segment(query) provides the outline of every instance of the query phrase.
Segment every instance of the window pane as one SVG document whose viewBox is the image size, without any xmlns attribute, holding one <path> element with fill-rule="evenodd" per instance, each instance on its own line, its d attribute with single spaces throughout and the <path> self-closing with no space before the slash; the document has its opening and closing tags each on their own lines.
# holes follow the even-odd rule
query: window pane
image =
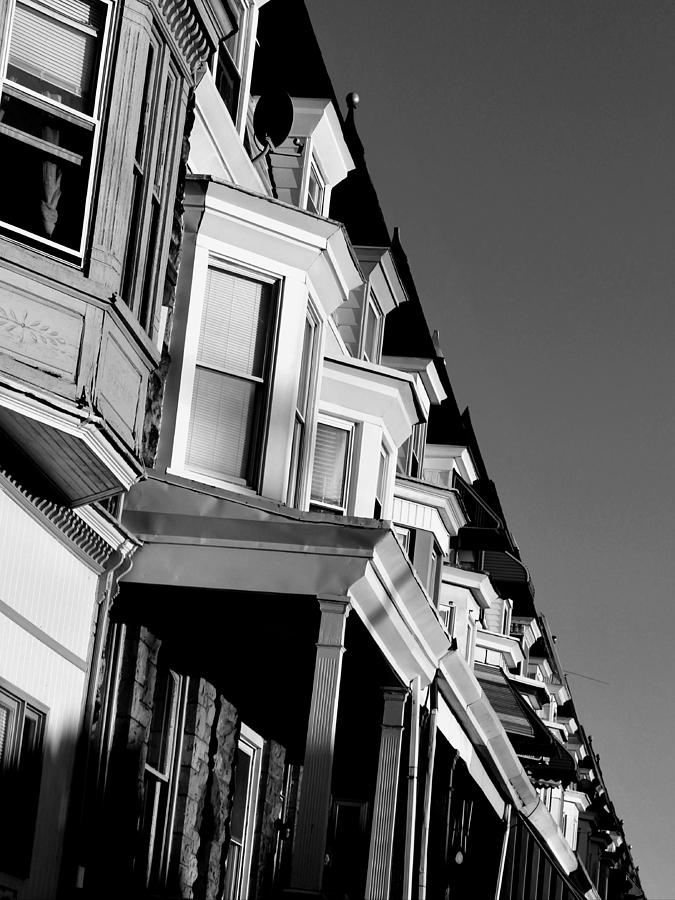
<svg viewBox="0 0 675 900">
<path fill-rule="evenodd" d="M 229 476 L 242 479 L 246 479 L 255 419 L 256 397 L 258 387 L 256 383 L 197 367 L 196 371 L 190 418 L 186 461 L 189 467 L 218 476 Z"/>
<path fill-rule="evenodd" d="M 313 338 L 315 328 L 313 323 L 307 318 L 305 324 L 299 381 L 297 407 L 298 412 L 304 417 L 306 416 L 306 410 L 309 387 L 311 357 Z"/>
<path fill-rule="evenodd" d="M 263 370 L 271 294 L 271 286 L 210 267 L 208 274 L 207 285 L 202 315 L 198 351 L 199 362 L 232 372 L 261 377 Z"/>
<path fill-rule="evenodd" d="M 6 741 L 8 736 L 10 712 L 6 707 L 0 705 L 0 767 L 1 769 L 5 758 L 5 753 Z"/>
<path fill-rule="evenodd" d="M 319 422 L 317 429 L 311 496 L 313 500 L 331 505 L 343 507 L 345 502 L 346 474 L 349 435 L 348 431 Z"/>
<path fill-rule="evenodd" d="M 231 827 L 231 838 L 239 844 L 243 844 L 246 825 L 246 817 L 248 802 L 250 770 L 251 762 L 250 756 L 239 747 L 237 751 L 237 759 L 235 779 L 234 798 L 232 808 L 230 827 Z"/>
<path fill-rule="evenodd" d="M 397 456 L 397 472 L 400 474 L 406 475 L 408 471 L 408 457 L 411 440 L 409 437 L 398 449 Z"/>
<path fill-rule="evenodd" d="M 81 25 L 69 24 L 45 11 L 17 2 L 10 46 L 7 75 L 13 81 L 80 111 L 91 113 L 93 109 L 98 53 L 98 36 L 103 26 L 105 13 L 102 4 L 70 3 L 63 11 L 75 13 Z"/>
<path fill-rule="evenodd" d="M 366 316 L 364 326 L 364 336 L 363 351 L 365 356 L 371 361 L 376 361 L 378 346 L 378 324 L 379 318 L 373 305 L 369 302 L 366 309 Z"/>
</svg>

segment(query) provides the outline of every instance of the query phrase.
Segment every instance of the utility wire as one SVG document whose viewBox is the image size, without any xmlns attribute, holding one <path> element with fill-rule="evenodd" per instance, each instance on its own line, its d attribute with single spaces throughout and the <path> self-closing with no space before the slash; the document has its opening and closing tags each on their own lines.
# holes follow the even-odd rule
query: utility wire
<svg viewBox="0 0 675 900">
<path fill-rule="evenodd" d="M 605 685 L 610 686 L 610 683 L 606 681 L 569 670 L 565 672 L 565 675 L 573 675 Z"/>
</svg>

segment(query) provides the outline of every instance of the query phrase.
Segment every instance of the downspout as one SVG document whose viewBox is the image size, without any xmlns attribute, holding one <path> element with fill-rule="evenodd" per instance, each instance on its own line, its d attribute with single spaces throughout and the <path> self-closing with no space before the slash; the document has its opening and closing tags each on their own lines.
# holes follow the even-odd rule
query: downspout
<svg viewBox="0 0 675 900">
<path fill-rule="evenodd" d="M 84 883 L 85 869 L 82 852 L 87 843 L 85 839 L 87 808 L 93 801 L 91 778 L 92 752 L 91 734 L 93 725 L 99 672 L 108 629 L 110 606 L 119 589 L 118 585 L 119 579 L 130 570 L 133 564 L 133 555 L 138 548 L 138 544 L 128 540 L 110 555 L 99 581 L 99 591 L 89 677 L 83 715 L 82 733 L 83 743 L 83 752 L 81 760 L 80 780 L 83 787 L 78 814 L 78 831 L 76 889 L 82 889 Z"/>
<path fill-rule="evenodd" d="M 432 792 L 435 758 L 437 729 L 438 695 L 438 671 L 430 685 L 430 701 L 431 705 L 429 725 L 428 756 L 424 790 L 423 817 L 420 840 L 420 857 L 418 883 L 418 900 L 426 900 L 427 882 L 427 864 Z"/>
<path fill-rule="evenodd" d="M 404 860 L 403 900 L 412 900 L 414 847 L 415 843 L 415 828 L 417 796 L 419 741 L 420 705 L 420 675 L 415 675 L 410 684 L 411 704 L 409 746 L 408 783 L 405 853 Z"/>
<path fill-rule="evenodd" d="M 505 829 L 500 859 L 495 896 L 494 900 L 499 900 L 501 892 L 510 835 L 512 827 L 511 820 L 511 805 L 507 803 L 504 814 Z"/>
</svg>

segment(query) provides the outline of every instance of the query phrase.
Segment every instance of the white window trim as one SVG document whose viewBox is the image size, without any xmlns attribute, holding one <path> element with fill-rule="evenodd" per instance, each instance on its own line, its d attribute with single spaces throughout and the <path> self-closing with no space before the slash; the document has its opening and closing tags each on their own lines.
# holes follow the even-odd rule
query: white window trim
<svg viewBox="0 0 675 900">
<path fill-rule="evenodd" d="M 251 759 L 251 766 L 247 794 L 245 831 L 242 849 L 243 855 L 240 884 L 237 894 L 237 900 L 247 900 L 249 893 L 249 887 L 256 822 L 257 802 L 260 785 L 260 778 L 262 758 L 264 747 L 264 739 L 242 722 L 238 745 L 241 750 L 249 755 Z"/>
<path fill-rule="evenodd" d="M 376 365 L 380 363 L 381 350 L 383 335 L 383 328 L 384 314 L 373 289 L 369 285 L 366 289 L 366 298 L 363 306 L 359 344 L 359 358 Z M 369 307 L 373 309 L 376 315 L 376 321 L 377 337 L 376 335 L 374 358 L 370 359 L 366 354 L 365 345 L 367 315 Z"/>
<path fill-rule="evenodd" d="M 167 469 L 168 473 L 212 486 L 253 496 L 260 492 L 256 489 L 263 482 L 266 447 L 266 435 L 273 390 L 276 364 L 276 338 L 279 326 L 279 316 L 282 305 L 284 281 L 278 274 L 252 267 L 248 267 L 203 247 L 197 247 L 195 258 L 184 344 L 184 351 L 178 395 L 174 436 L 170 465 Z M 209 270 L 211 266 L 221 268 L 231 273 L 270 284 L 275 290 L 270 328 L 270 338 L 272 344 L 266 381 L 267 397 L 265 420 L 262 424 L 260 444 L 256 451 L 260 453 L 260 475 L 257 486 L 244 485 L 238 480 L 221 479 L 190 469 L 186 462 L 190 415 L 194 386 L 200 328 Z"/>
<path fill-rule="evenodd" d="M 303 445 L 299 450 L 297 462 L 298 470 L 295 480 L 294 497 L 289 497 L 289 487 L 293 476 L 289 468 L 287 483 L 285 487 L 288 505 L 295 506 L 299 509 L 307 509 L 311 491 L 311 480 L 317 419 L 317 401 L 320 385 L 320 369 L 325 339 L 323 323 L 318 304 L 309 293 L 307 301 L 306 319 L 311 319 L 314 325 L 313 343 L 308 368 L 309 387 L 307 397 L 307 410 L 304 426 Z M 300 388 L 299 378 L 301 373 L 299 368 L 296 401 L 294 406 L 289 459 L 292 465 L 293 446 L 297 398 Z"/>
<path fill-rule="evenodd" d="M 309 488 L 309 506 L 313 506 L 316 511 L 332 512 L 336 514 L 348 515 L 353 506 L 353 492 L 354 488 L 353 467 L 354 460 L 358 455 L 355 451 L 355 443 L 357 436 L 357 423 L 352 421 L 332 416 L 320 411 L 317 416 L 312 435 L 312 445 L 310 467 L 308 476 Z M 348 433 L 347 458 L 345 468 L 345 484 L 343 494 L 345 499 L 343 507 L 317 502 L 311 498 L 311 486 L 314 464 L 314 454 L 318 424 L 323 424 L 344 430 Z"/>
<path fill-rule="evenodd" d="M 98 66 L 97 81 L 92 115 L 83 114 L 32 90 L 10 81 L 7 77 L 7 69 L 11 34 L 13 29 L 16 0 L 12 1 L 10 13 L 6 16 L 6 28 L 1 36 L 3 50 L 0 65 L 0 94 L 4 88 L 5 81 L 9 81 L 14 87 L 30 96 L 35 97 L 84 121 L 90 122 L 93 126 L 92 149 L 89 176 L 87 184 L 81 239 L 78 250 L 69 247 L 3 221 L 2 227 L 46 246 L 75 258 L 80 264 L 83 259 L 89 236 L 91 225 L 90 221 L 94 190 L 94 177 L 98 167 L 98 160 L 101 148 L 101 108 L 104 85 L 107 80 L 110 57 L 110 36 L 114 11 L 112 0 L 100 0 L 107 8 L 105 24 L 101 38 L 101 54 Z M 50 10 L 56 18 L 63 19 L 58 13 Z M 29 5 L 34 5 L 28 0 L 21 0 Z"/>
<path fill-rule="evenodd" d="M 317 153 L 314 148 L 315 143 L 312 137 L 310 136 L 305 139 L 304 146 L 304 152 L 303 167 L 300 190 L 300 203 L 301 207 L 311 213 L 326 217 L 329 208 L 331 193 L 331 187 L 322 167 L 319 162 Z M 308 209 L 309 184 L 312 165 L 315 169 L 323 188 L 322 209 L 317 213 Z"/>
</svg>

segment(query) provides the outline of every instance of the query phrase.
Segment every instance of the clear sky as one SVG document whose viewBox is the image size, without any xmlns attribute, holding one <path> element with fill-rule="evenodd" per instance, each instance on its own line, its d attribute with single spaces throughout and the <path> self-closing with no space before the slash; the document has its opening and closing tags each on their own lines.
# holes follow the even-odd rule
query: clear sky
<svg viewBox="0 0 675 900">
<path fill-rule="evenodd" d="M 675 1 L 667 0 L 439 0 L 416 3 L 345 0 L 307 0 L 339 98 L 354 89 L 362 96 L 356 119 L 389 226 L 398 225 L 431 325 L 438 328 L 460 407 L 468 404 L 489 471 L 497 484 L 508 521 L 535 582 L 537 602 L 556 634 L 564 667 L 609 682 L 609 686 L 570 675 L 579 715 L 592 736 L 611 795 L 632 846 L 649 900 L 675 899 L 675 526 L 674 304 L 675 276 Z"/>
</svg>

